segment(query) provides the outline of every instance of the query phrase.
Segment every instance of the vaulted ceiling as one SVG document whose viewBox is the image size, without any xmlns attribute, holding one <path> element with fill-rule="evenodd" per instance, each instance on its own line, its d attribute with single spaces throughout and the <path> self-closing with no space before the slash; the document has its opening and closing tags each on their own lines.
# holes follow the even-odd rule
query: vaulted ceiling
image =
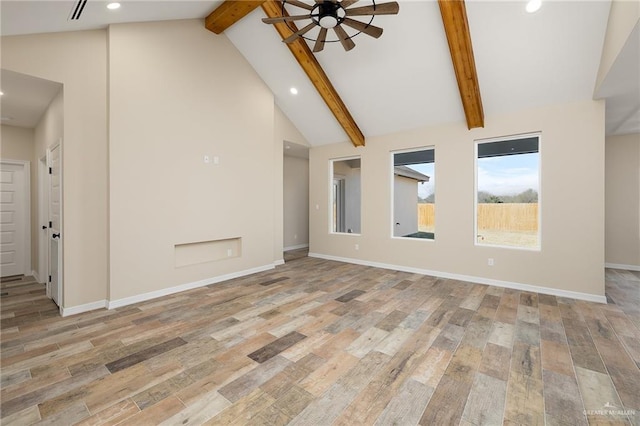
<svg viewBox="0 0 640 426">
<path fill-rule="evenodd" d="M 339 43 L 327 43 L 323 51 L 298 58 L 282 40 L 282 35 L 271 25 L 264 24 L 260 19 L 277 12 L 272 3 L 260 8 L 261 1 L 240 1 L 250 12 L 236 22 L 238 12 L 232 2 L 210 1 L 122 1 L 122 7 L 113 13 L 105 9 L 106 2 L 88 0 L 81 20 L 71 22 L 68 18 L 77 1 L 2 1 L 1 32 L 6 35 L 101 28 L 111 23 L 193 18 L 205 19 L 213 12 L 230 17 L 231 25 L 226 25 L 220 36 L 229 38 L 274 93 L 276 103 L 313 146 L 350 140 L 355 143 L 368 137 L 443 123 L 464 122 L 470 127 L 477 126 L 465 112 L 462 100 L 475 89 L 462 87 L 469 76 L 464 70 L 457 79 L 445 30 L 447 19 L 440 6 L 436 1 L 401 1 L 398 15 L 377 15 L 372 23 L 385 29 L 379 40 L 363 34 L 354 37 L 355 48 L 347 53 Z M 532 14 L 525 13 L 525 1 L 466 1 L 466 14 L 479 91 L 472 119 L 484 112 L 485 121 L 490 122 L 492 115 L 550 104 L 592 99 L 606 28 L 610 1 L 543 1 L 542 9 Z M 450 28 L 464 39 L 459 16 L 450 20 Z M 311 80 L 301 61 L 313 61 Z M 324 79 L 319 90 L 311 81 Z M 309 50 L 309 46 L 298 45 L 298 51 Z M 290 87 L 298 88 L 297 96 L 290 93 Z M 459 40 L 454 43 L 464 55 Z M 372 0 L 359 0 L 363 5 Z"/>
<path fill-rule="evenodd" d="M 365 137 L 311 50 L 306 39 L 297 35 L 307 33 L 308 29 L 314 27 L 313 21 L 302 29 L 298 28 L 294 22 L 276 22 L 281 18 L 290 16 L 285 7 L 286 3 L 277 0 L 259 1 L 227 0 L 210 14 L 205 21 L 205 27 L 218 35 L 260 6 L 269 19 L 275 19 L 274 27 L 325 103 L 354 145 L 365 146 Z M 484 120 L 482 106 L 464 0 L 440 0 L 439 5 L 453 65 L 467 122 L 468 128 L 484 127 Z M 344 47 L 349 52 L 355 45 L 352 39 L 356 34 L 350 37 L 339 24 L 335 29 L 337 38 Z M 364 33 L 369 28 L 377 30 L 375 38 L 382 32 L 381 28 L 352 19 L 352 25 L 357 24 L 356 29 Z M 326 36 L 327 30 L 323 28 L 322 36 L 316 35 L 318 51 L 322 51 L 326 40 L 331 40 Z M 312 9 L 309 3 L 292 1 L 290 6 L 300 9 Z M 394 6 L 392 11 L 397 12 L 398 6 L 396 2 L 379 3 L 377 7 Z M 376 9 L 376 5 L 373 1 L 369 7 Z M 350 0 L 349 5 L 359 0 Z M 351 10 L 344 6 L 347 13 Z"/>
</svg>

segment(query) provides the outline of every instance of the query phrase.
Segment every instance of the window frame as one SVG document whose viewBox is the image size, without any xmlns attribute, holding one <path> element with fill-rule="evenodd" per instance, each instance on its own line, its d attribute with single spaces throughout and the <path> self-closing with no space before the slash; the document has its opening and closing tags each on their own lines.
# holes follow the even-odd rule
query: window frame
<svg viewBox="0 0 640 426">
<path fill-rule="evenodd" d="M 329 159 L 329 168 L 328 191 L 328 233 L 331 235 L 362 236 L 362 163 L 363 165 L 362 156 L 358 155 L 351 156 L 332 158 Z M 334 162 L 344 161 L 348 161 L 350 160 L 360 160 L 360 228 L 360 232 L 354 233 L 334 231 L 334 217 L 333 213 L 334 193 L 334 183 L 335 179 Z"/>
<path fill-rule="evenodd" d="M 542 250 L 542 158 L 542 131 L 533 132 L 497 137 L 474 140 L 474 196 L 473 220 L 474 226 L 473 231 L 473 242 L 475 247 L 494 248 L 498 248 L 539 252 Z M 528 247 L 479 243 L 478 240 L 478 181 L 478 148 L 480 144 L 530 138 L 534 137 L 538 138 L 538 162 L 537 166 L 538 182 L 538 218 L 537 241 L 538 243 L 536 247 Z"/>
<path fill-rule="evenodd" d="M 418 151 L 433 150 L 434 152 L 434 160 L 433 165 L 434 171 L 433 173 L 435 177 L 436 171 L 435 153 L 436 147 L 435 145 L 426 145 L 428 146 L 423 146 L 394 150 L 390 151 L 389 162 L 389 170 L 390 176 L 389 180 L 390 184 L 390 200 L 389 204 L 390 212 L 389 217 L 390 235 L 391 239 L 414 241 L 420 241 L 435 242 L 435 237 L 432 239 L 401 236 L 395 236 L 395 177 L 394 169 L 395 165 L 395 154 L 409 153 Z M 434 192 L 435 192 L 437 181 L 434 185 Z M 434 225 L 434 235 L 435 233 L 435 223 Z"/>
</svg>

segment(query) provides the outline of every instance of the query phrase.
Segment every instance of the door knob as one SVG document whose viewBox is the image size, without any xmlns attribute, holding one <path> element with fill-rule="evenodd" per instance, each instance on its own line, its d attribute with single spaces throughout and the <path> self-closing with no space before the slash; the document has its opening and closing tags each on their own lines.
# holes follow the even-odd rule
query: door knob
<svg viewBox="0 0 640 426">
<path fill-rule="evenodd" d="M 54 234 L 56 233 L 52 234 L 52 238 L 58 238 L 60 237 L 60 233 Z"/>
</svg>

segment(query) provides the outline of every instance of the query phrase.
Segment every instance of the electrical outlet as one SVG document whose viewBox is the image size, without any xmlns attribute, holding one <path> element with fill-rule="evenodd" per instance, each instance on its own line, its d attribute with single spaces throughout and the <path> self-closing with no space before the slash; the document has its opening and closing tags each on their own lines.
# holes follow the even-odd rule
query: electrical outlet
<svg viewBox="0 0 640 426">
<path fill-rule="evenodd" d="M 494 266 L 494 259 L 492 258 L 488 258 L 488 263 L 487 261 L 488 266 Z"/>
<path fill-rule="evenodd" d="M 359 244 L 355 244 L 355 250 L 359 250 Z"/>
<path fill-rule="evenodd" d="M 206 164 L 210 163 L 210 159 L 209 155 L 204 155 L 204 158 L 203 159 L 205 164 Z"/>
<path fill-rule="evenodd" d="M 233 253 L 232 250 L 233 249 L 227 249 L 227 256 L 230 257 L 231 257 Z"/>
</svg>

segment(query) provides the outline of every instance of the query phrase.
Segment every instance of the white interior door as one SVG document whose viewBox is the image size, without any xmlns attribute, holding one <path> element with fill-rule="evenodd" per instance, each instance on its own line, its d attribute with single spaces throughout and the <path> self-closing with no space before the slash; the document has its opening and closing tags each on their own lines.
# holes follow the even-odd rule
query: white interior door
<svg viewBox="0 0 640 426">
<path fill-rule="evenodd" d="M 49 174 L 49 213 L 50 217 L 49 238 L 49 263 L 50 285 L 50 293 L 53 300 L 58 306 L 62 306 L 62 235 L 61 237 L 62 226 L 61 215 L 62 211 L 61 160 L 60 149 L 61 145 L 59 144 L 48 150 Z"/>
<path fill-rule="evenodd" d="M 28 265 L 27 252 L 30 247 L 27 240 L 30 214 L 28 202 L 29 196 L 28 163 L 8 161 L 2 161 L 0 165 L 0 266 L 2 277 L 25 274 Z"/>
</svg>

